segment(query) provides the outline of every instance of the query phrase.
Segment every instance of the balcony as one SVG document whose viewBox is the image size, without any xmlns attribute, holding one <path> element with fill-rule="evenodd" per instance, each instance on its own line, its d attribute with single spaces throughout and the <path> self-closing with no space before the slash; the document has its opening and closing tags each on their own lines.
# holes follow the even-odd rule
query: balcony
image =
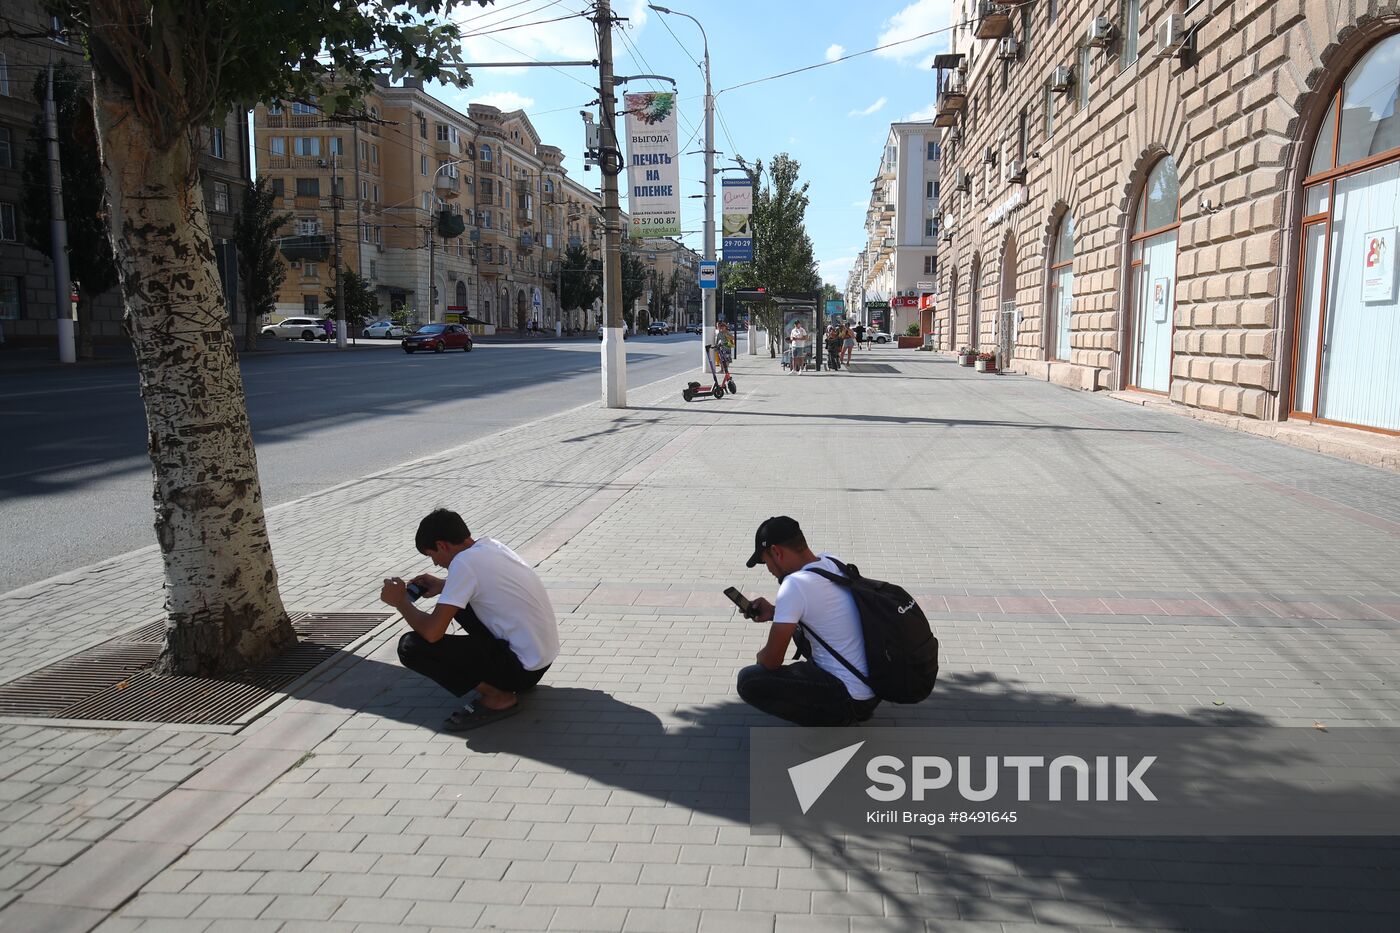
<svg viewBox="0 0 1400 933">
<path fill-rule="evenodd" d="M 522 233 L 518 239 L 518 244 L 521 250 L 531 250 L 535 245 L 536 241 L 534 236 L 529 233 Z"/>
<path fill-rule="evenodd" d="M 998 39 L 1011 36 L 1013 32 L 1012 9 L 1007 4 L 983 0 L 979 5 L 975 27 L 975 36 L 980 39 Z"/>
<path fill-rule="evenodd" d="M 322 262 L 327 260 L 331 251 L 331 237 L 322 234 L 281 237 L 280 250 L 285 258 L 291 261 L 307 261 Z"/>
<path fill-rule="evenodd" d="M 961 75 L 954 73 L 946 81 L 938 96 L 934 126 L 948 127 L 956 125 L 958 115 L 968 102 L 964 84 Z"/>
</svg>

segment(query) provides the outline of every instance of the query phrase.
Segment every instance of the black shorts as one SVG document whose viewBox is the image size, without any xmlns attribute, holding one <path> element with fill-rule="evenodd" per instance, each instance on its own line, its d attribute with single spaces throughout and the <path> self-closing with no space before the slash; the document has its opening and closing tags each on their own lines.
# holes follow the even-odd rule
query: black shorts
<svg viewBox="0 0 1400 933">
<path fill-rule="evenodd" d="M 536 686 L 550 666 L 531 671 L 525 670 L 506 640 L 495 637 L 468 606 L 459 611 L 456 618 L 466 633 L 458 635 L 447 634 L 435 642 L 429 642 L 414 631 L 406 632 L 399 641 L 398 652 L 401 662 L 407 668 L 428 677 L 456 696 L 462 696 L 482 683 L 508 692 L 520 692 Z"/>
</svg>

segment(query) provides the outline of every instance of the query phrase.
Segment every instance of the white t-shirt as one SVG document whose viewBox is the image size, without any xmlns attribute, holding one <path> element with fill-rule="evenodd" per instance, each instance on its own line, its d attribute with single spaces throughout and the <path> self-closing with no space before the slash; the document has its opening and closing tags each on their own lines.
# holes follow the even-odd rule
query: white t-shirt
<svg viewBox="0 0 1400 933">
<path fill-rule="evenodd" d="M 525 670 L 538 670 L 552 663 L 560 653 L 557 621 L 545 588 L 533 568 L 511 549 L 494 539 L 481 538 L 451 561 L 439 603 L 462 608 L 469 605 L 486 628 L 499 638 L 505 639 Z"/>
<path fill-rule="evenodd" d="M 809 334 L 805 328 L 801 329 L 794 327 L 790 334 L 790 340 L 794 350 L 804 350 L 809 342 Z"/>
<path fill-rule="evenodd" d="M 803 569 L 786 576 L 780 584 L 775 604 L 774 623 L 787 624 L 799 622 L 818 635 L 863 674 L 869 673 L 861 624 L 853 596 L 848 590 L 806 569 L 814 566 L 841 575 L 830 554 L 822 553 L 817 561 L 805 565 Z M 872 699 L 874 692 L 814 638 L 810 638 L 813 663 L 842 681 L 853 700 Z"/>
</svg>

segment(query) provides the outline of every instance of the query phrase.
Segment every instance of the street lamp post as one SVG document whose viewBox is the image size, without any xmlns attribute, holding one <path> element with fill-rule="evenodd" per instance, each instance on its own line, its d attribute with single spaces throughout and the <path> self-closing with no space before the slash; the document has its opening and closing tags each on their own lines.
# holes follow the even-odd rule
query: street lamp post
<svg viewBox="0 0 1400 933">
<path fill-rule="evenodd" d="M 704 148 L 705 161 L 704 178 L 704 259 L 712 262 L 715 258 L 714 194 L 714 99 L 711 82 L 711 70 L 707 36 L 701 22 L 690 14 L 649 3 L 649 8 L 659 13 L 680 16 L 690 20 L 701 30 L 703 47 L 703 69 L 705 83 L 704 104 L 705 137 Z M 715 289 L 702 289 L 702 367 L 706 364 L 707 351 L 703 348 L 714 343 L 715 317 Z"/>
</svg>

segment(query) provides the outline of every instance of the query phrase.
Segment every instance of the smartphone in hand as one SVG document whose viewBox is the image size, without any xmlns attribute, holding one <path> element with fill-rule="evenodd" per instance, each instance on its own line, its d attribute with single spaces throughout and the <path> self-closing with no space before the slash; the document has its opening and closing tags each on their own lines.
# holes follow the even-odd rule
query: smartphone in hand
<svg viewBox="0 0 1400 933">
<path fill-rule="evenodd" d="M 406 592 L 411 601 L 416 601 L 426 594 L 425 588 L 416 583 L 409 583 L 406 587 Z"/>
<path fill-rule="evenodd" d="M 753 606 L 752 602 L 745 597 L 735 588 L 731 586 L 726 588 L 723 592 L 725 596 L 731 600 L 739 610 L 744 617 L 751 619 L 755 618 L 757 614 L 757 609 Z"/>
</svg>

